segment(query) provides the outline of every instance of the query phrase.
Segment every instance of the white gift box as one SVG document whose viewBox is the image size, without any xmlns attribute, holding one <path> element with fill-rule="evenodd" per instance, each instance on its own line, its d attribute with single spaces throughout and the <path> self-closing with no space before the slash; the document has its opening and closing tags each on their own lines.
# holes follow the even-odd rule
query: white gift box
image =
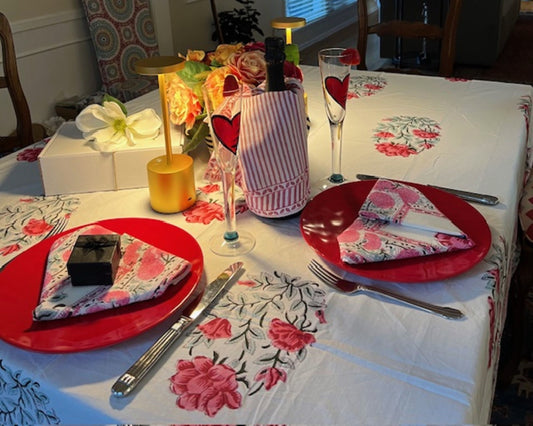
<svg viewBox="0 0 533 426">
<path fill-rule="evenodd" d="M 63 124 L 39 155 L 39 160 L 45 195 L 52 195 L 138 188 L 148 186 L 146 166 L 149 161 L 158 156 L 165 155 L 165 146 L 163 130 L 157 138 L 144 141 L 138 145 L 120 147 L 114 152 L 101 152 L 96 150 L 89 141 L 85 140 L 73 121 Z M 180 153 L 184 135 L 178 128 L 171 126 L 171 136 L 174 153 Z"/>
</svg>

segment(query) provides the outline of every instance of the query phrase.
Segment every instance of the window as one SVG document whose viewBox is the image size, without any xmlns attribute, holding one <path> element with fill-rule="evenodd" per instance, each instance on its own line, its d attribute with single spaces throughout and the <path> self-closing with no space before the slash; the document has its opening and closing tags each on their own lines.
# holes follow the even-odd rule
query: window
<svg viewBox="0 0 533 426">
<path fill-rule="evenodd" d="M 285 4 L 286 16 L 302 17 L 305 18 L 308 24 L 314 21 L 320 20 L 335 11 L 345 6 L 356 3 L 357 0 L 286 0 Z"/>
</svg>

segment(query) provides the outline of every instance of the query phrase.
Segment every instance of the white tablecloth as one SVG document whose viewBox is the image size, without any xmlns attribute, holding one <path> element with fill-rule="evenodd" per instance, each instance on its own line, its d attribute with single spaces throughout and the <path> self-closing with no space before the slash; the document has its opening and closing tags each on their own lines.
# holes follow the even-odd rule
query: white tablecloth
<svg viewBox="0 0 533 426">
<path fill-rule="evenodd" d="M 298 217 L 281 220 L 261 219 L 246 211 L 237 214 L 238 228 L 251 232 L 258 241 L 254 250 L 241 258 L 247 271 L 192 332 L 173 347 L 137 392 L 122 400 L 110 396 L 111 384 L 141 355 L 173 321 L 169 319 L 146 332 L 113 346 L 78 353 L 46 354 L 20 349 L 0 341 L 0 423 L 299 423 L 304 424 L 485 423 L 489 420 L 510 279 L 513 270 L 517 208 L 527 162 L 533 90 L 531 86 L 353 71 L 344 130 L 343 171 L 350 180 L 361 173 L 486 193 L 499 197 L 501 203 L 495 207 L 473 205 L 486 219 L 492 232 L 492 247 L 484 260 L 462 275 L 441 281 L 413 284 L 387 282 L 378 284 L 412 297 L 462 309 L 467 319 L 455 322 L 377 297 L 342 295 L 322 285 L 306 268 L 310 260 L 318 257 L 301 237 Z M 69 228 L 108 218 L 135 217 L 155 218 L 179 226 L 194 236 L 203 248 L 205 267 L 201 283 L 211 282 L 230 261 L 212 254 L 205 245 L 210 236 L 223 229 L 220 194 L 200 180 L 207 156 L 198 154 L 195 163 L 199 196 L 196 206 L 183 213 L 162 216 L 149 208 L 147 188 L 42 198 L 42 186 L 35 151 L 43 147 L 41 143 L 0 160 L 0 219 L 3 231 L 0 246 L 0 265 L 42 238 L 38 225 L 67 214 Z M 305 82 L 311 126 L 309 137 L 311 182 L 316 182 L 330 172 L 329 126 L 326 119 L 317 68 L 305 67 Z M 129 103 L 129 112 L 159 103 L 156 91 Z M 14 292 L 25 283 L 5 283 L 0 272 L 0 286 L 10 286 Z M 35 218 L 33 234 L 22 230 L 30 218 Z M 396 148 L 386 144 L 396 137 Z"/>
</svg>

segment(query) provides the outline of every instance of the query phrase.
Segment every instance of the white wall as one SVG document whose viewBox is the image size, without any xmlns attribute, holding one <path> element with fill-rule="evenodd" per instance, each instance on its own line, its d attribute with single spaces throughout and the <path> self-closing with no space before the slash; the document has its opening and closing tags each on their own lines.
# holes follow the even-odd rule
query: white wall
<svg viewBox="0 0 533 426">
<path fill-rule="evenodd" d="M 84 15 L 79 0 L 0 0 L 0 9 L 7 17 L 10 22 L 13 34 L 18 68 L 22 86 L 28 101 L 33 121 L 41 123 L 55 114 L 54 107 L 57 101 L 77 95 L 92 93 L 100 87 L 100 79 Z M 1 90 L 0 95 L 0 134 L 6 134 L 14 130 L 16 123 L 10 99 L 6 90 Z"/>
</svg>

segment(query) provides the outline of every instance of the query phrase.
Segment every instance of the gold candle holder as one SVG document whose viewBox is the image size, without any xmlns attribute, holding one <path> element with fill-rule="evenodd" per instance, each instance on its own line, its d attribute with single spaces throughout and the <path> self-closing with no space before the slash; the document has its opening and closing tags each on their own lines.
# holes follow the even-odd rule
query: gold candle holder
<svg viewBox="0 0 533 426">
<path fill-rule="evenodd" d="M 193 159 L 185 154 L 173 154 L 170 133 L 167 97 L 166 98 L 165 74 L 176 72 L 184 67 L 183 59 L 172 56 L 155 56 L 139 60 L 135 64 L 136 72 L 143 75 L 157 75 L 160 95 L 165 142 L 165 156 L 160 156 L 153 159 L 147 164 L 148 182 L 151 206 L 155 210 L 162 213 L 175 213 L 186 209 L 196 202 L 196 195 L 194 178 Z"/>
<path fill-rule="evenodd" d="M 277 29 L 285 29 L 286 37 L 286 45 L 292 44 L 292 28 L 299 28 L 305 26 L 306 22 L 305 18 L 295 17 L 279 17 L 281 18 L 276 18 L 271 21 L 272 28 Z"/>
</svg>

